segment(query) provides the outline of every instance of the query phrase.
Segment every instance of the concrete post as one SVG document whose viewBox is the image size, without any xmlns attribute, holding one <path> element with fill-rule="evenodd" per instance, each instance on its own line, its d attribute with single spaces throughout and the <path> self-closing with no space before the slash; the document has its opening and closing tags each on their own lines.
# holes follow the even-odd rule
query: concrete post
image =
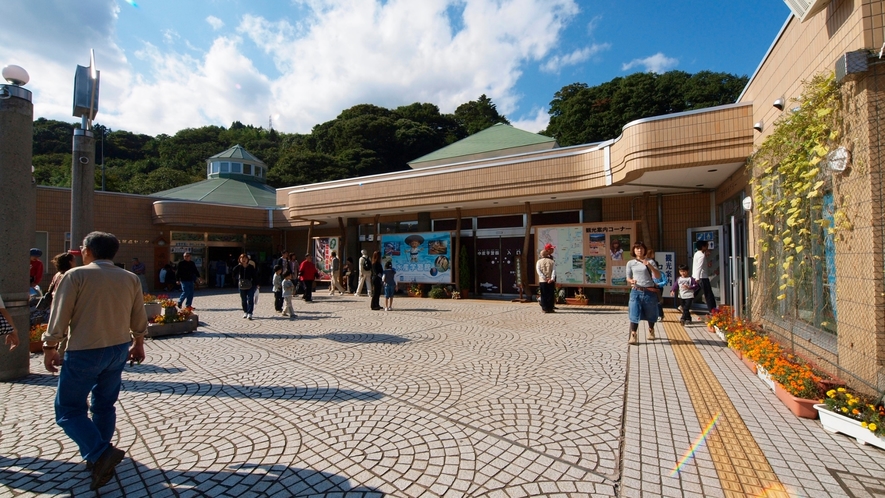
<svg viewBox="0 0 885 498">
<path fill-rule="evenodd" d="M 85 121 L 80 129 L 74 129 L 73 144 L 71 199 L 71 249 L 77 249 L 86 235 L 94 230 L 94 216 L 95 154 L 95 140 L 91 130 L 86 130 Z"/>
<path fill-rule="evenodd" d="M 0 218 L 0 252 L 8 261 L 0 266 L 0 294 L 19 334 L 20 344 L 15 350 L 9 351 L 4 341 L 0 341 L 0 382 L 26 377 L 29 373 L 29 310 L 28 306 L 29 260 L 28 252 L 33 243 L 36 229 L 36 187 L 33 181 L 32 164 L 33 118 L 33 107 L 30 91 L 15 85 L 0 84 L 0 197 L 7 208 Z"/>
</svg>

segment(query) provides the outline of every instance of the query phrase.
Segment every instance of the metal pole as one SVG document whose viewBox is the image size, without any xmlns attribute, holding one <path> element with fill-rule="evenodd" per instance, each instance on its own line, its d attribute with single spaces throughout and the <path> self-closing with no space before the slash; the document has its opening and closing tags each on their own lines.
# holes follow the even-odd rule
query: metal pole
<svg viewBox="0 0 885 498">
<path fill-rule="evenodd" d="M 83 116 L 81 128 L 74 130 L 72 155 L 71 214 L 71 248 L 77 248 L 87 234 L 94 230 L 94 171 L 95 141 L 92 131 L 86 129 L 86 118 Z"/>
<path fill-rule="evenodd" d="M 32 170 L 33 108 L 31 92 L 17 85 L 0 84 L 0 196 L 8 208 L 0 218 L 0 246 L 9 260 L 0 267 L 0 294 L 17 330 L 20 344 L 15 350 L 9 351 L 5 343 L 0 342 L 0 382 L 18 379 L 29 375 L 29 316 L 28 297 L 29 274 L 28 251 L 33 244 L 36 228 L 36 187 L 34 183 Z"/>
</svg>

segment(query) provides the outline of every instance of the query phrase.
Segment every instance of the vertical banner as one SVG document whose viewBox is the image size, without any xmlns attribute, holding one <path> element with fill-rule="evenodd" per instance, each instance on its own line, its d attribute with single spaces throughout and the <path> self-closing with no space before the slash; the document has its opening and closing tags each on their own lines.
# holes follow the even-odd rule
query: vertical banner
<svg viewBox="0 0 885 498">
<path fill-rule="evenodd" d="M 584 264 L 584 246 L 580 227 L 539 227 L 537 231 L 538 243 L 536 247 L 540 251 L 548 242 L 556 247 L 553 256 L 555 263 L 556 279 L 558 284 L 582 284 L 584 280 L 583 272 Z"/>
<path fill-rule="evenodd" d="M 322 238 L 318 237 L 314 239 L 314 263 L 319 272 L 316 280 L 325 281 L 331 281 L 331 252 L 334 251 L 338 252 L 339 237 L 330 237 Z"/>
<path fill-rule="evenodd" d="M 668 294 L 668 288 L 672 287 L 673 283 L 678 275 L 675 266 L 675 252 L 655 252 L 655 259 L 661 272 L 667 275 L 668 284 L 664 294 L 666 297 Z"/>
<path fill-rule="evenodd" d="M 381 249 L 382 265 L 391 260 L 393 267 L 396 271 L 396 278 L 398 282 L 413 283 L 452 283 L 451 259 L 453 256 L 451 234 L 447 232 L 428 232 L 424 233 L 386 234 L 381 236 Z"/>
</svg>

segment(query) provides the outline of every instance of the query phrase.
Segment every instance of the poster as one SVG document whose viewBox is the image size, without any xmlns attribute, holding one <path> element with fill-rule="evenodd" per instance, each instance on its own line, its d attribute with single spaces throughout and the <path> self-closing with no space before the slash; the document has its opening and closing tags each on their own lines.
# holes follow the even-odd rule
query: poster
<svg viewBox="0 0 885 498">
<path fill-rule="evenodd" d="M 581 227 L 537 227 L 536 232 L 538 242 L 536 246 L 539 250 L 549 243 L 555 246 L 553 257 L 555 264 L 556 280 L 558 284 L 584 284 L 584 262 L 584 247 Z"/>
<path fill-rule="evenodd" d="M 338 252 L 339 238 L 335 237 L 318 237 L 314 239 L 314 263 L 319 273 L 316 280 L 323 281 L 331 281 L 331 252 L 334 251 Z"/>
<path fill-rule="evenodd" d="M 611 222 L 589 223 L 573 226 L 535 226 L 535 246 L 538 250 L 548 243 L 556 246 L 553 256 L 556 264 L 557 285 L 573 286 L 626 287 L 626 264 L 631 258 L 630 249 L 637 236 L 638 230 L 638 221 L 613 221 Z"/>
<path fill-rule="evenodd" d="M 450 232 L 427 232 L 421 233 L 387 234 L 381 235 L 381 254 L 382 264 L 391 261 L 396 273 L 397 282 L 410 283 L 452 283 L 452 244 Z"/>
<path fill-rule="evenodd" d="M 656 252 L 654 258 L 658 265 L 659 270 L 663 273 L 667 275 L 667 282 L 668 280 L 667 288 L 671 287 L 677 276 L 677 271 L 675 265 L 675 252 Z"/>
</svg>

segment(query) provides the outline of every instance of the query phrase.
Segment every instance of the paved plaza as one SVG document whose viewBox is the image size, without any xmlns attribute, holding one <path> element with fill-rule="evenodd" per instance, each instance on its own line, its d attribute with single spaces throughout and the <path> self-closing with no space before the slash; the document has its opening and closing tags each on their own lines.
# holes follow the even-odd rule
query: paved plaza
<svg viewBox="0 0 885 498">
<path fill-rule="evenodd" d="M 297 321 L 274 315 L 271 294 L 263 294 L 253 321 L 243 320 L 236 291 L 198 292 L 195 302 L 202 323 L 196 333 L 147 340 L 145 363 L 125 368 L 115 444 L 127 453 L 114 479 L 97 493 L 89 490 L 90 476 L 74 445 L 54 422 L 53 406 L 56 378 L 42 368 L 42 355 L 32 355 L 30 377 L 0 385 L 0 496 L 323 496 L 458 497 L 595 496 L 796 496 L 885 496 L 885 452 L 824 431 L 818 422 L 795 418 L 725 346 L 699 323 L 682 328 L 670 312 L 655 342 L 644 341 L 645 326 L 640 327 L 640 346 L 628 347 L 625 307 L 562 306 L 553 314 L 543 314 L 537 305 L 487 300 L 396 299 L 393 311 L 369 311 L 369 298 L 330 297 L 321 288 L 312 304 L 296 300 Z M 719 420 L 696 451 L 674 470 L 714 416 Z"/>
</svg>

